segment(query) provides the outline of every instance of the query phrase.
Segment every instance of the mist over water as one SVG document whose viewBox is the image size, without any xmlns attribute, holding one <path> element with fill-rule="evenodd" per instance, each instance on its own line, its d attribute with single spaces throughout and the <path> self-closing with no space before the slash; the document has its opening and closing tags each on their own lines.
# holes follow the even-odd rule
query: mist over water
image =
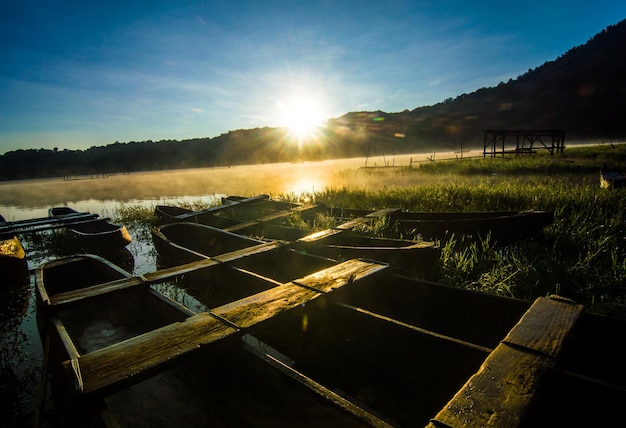
<svg viewBox="0 0 626 428">
<path fill-rule="evenodd" d="M 273 196 L 284 194 L 299 194 L 323 190 L 327 188 L 342 188 L 376 190 L 396 186 L 400 187 L 421 184 L 417 175 L 371 175 L 358 172 L 359 168 L 366 165 L 366 158 L 354 158 L 316 162 L 287 163 L 149 172 L 92 177 L 68 180 L 62 178 L 42 180 L 31 180 L 0 183 L 0 212 L 8 221 L 47 216 L 47 209 L 54 206 L 68 205 L 77 210 L 109 215 L 119 203 L 142 204 L 147 206 L 173 203 L 186 200 L 193 201 L 212 202 L 225 195 L 251 196 L 261 194 Z M 425 161 L 432 153 L 391 156 L 375 156 L 367 159 L 367 166 L 407 166 Z M 436 159 L 455 158 L 455 153 L 437 153 Z"/>
</svg>

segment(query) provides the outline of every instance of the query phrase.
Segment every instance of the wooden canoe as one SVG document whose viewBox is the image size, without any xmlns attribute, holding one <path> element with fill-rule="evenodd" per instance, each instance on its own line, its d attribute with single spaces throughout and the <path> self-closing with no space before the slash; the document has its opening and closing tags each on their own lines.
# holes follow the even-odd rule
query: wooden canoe
<svg viewBox="0 0 626 428">
<path fill-rule="evenodd" d="M 389 224 L 388 235 L 395 235 L 408 239 L 420 238 L 426 241 L 445 241 L 453 237 L 459 239 L 464 235 L 466 240 L 484 240 L 489 236 L 492 243 L 502 246 L 522 240 L 540 231 L 554 221 L 554 213 L 550 211 L 490 211 L 468 212 L 411 212 L 396 210 L 388 212 Z M 277 223 L 277 220 L 287 218 L 290 213 L 297 213 L 305 220 L 313 222 L 319 214 L 336 218 L 339 223 L 371 214 L 373 210 L 354 209 L 315 204 L 304 206 L 275 201 L 276 205 L 271 205 L 272 201 L 267 199 L 258 199 L 254 203 L 237 205 L 241 202 L 251 199 L 231 196 L 223 199 L 223 204 L 194 216 L 193 212 L 174 207 L 158 207 L 156 214 L 164 223 L 178 221 L 181 216 L 196 222 L 222 228 L 236 227 L 237 222 L 246 222 L 265 217 L 267 222 Z M 170 211 L 179 214 L 166 217 L 162 212 Z"/>
<path fill-rule="evenodd" d="M 151 231 L 154 245 L 159 255 L 170 265 L 180 264 L 189 262 L 262 244 L 262 241 L 227 232 L 221 229 L 197 223 L 182 222 L 168 224 L 154 227 Z"/>
<path fill-rule="evenodd" d="M 18 236 L 15 234 L 8 232 L 6 233 L 0 233 L 0 269 L 3 275 L 9 275 L 14 276 L 23 272 L 28 269 L 25 250 Z M 0 214 L 0 225 L 7 224 L 5 218 Z"/>
<path fill-rule="evenodd" d="M 439 218 L 430 218 L 438 215 L 421 216 L 408 214 L 395 219 L 392 217 L 391 221 L 404 236 L 411 237 L 420 236 L 424 239 L 428 239 L 445 241 L 453 237 L 459 239 L 462 235 L 471 240 L 486 240 L 488 236 L 492 244 L 502 246 L 523 240 L 539 232 L 554 222 L 554 214 L 550 211 L 528 211 L 524 212 L 514 212 L 503 215 L 487 215 L 483 214 L 453 219 L 451 215 L 447 217 L 443 215 Z"/>
<path fill-rule="evenodd" d="M 246 425 L 263 426 L 318 426 L 329 420 L 348 426 L 388 426 L 382 420 L 294 370 L 286 377 L 243 351 L 239 341 L 224 339 L 240 337 L 246 330 L 346 286 L 351 287 L 384 270 L 384 265 L 356 260 L 343 263 L 284 284 L 269 281 L 267 289 L 245 298 L 197 314 L 157 293 L 149 285 L 194 269 L 221 268 L 221 263 L 204 263 L 132 277 L 100 257 L 85 255 L 56 260 L 43 264 L 37 271 L 38 302 L 46 321 L 40 331 L 51 346 L 49 365 L 55 381 L 64 386 L 66 401 L 71 418 L 78 426 L 91 425 L 94 415 L 121 426 L 152 424 L 168 426 L 183 422 L 186 426 L 205 426 L 217 423 L 222 426 Z M 272 406 L 278 406 L 279 414 L 266 411 Z M 229 286 L 231 281 L 225 277 L 220 286 Z M 260 280 L 259 275 L 249 275 L 249 279 Z"/>
<path fill-rule="evenodd" d="M 70 245 L 75 248 L 90 251 L 104 251 L 108 252 L 117 251 L 126 247 L 133 240 L 125 226 L 113 223 L 108 219 L 95 218 L 90 220 L 75 222 L 67 225 L 65 229 L 70 241 Z M 50 218 L 62 218 L 73 215 L 79 215 L 80 213 L 69 207 L 53 207 L 48 210 Z"/>
<path fill-rule="evenodd" d="M 369 283 L 322 307 L 304 307 L 289 314 L 289 320 L 271 321 L 253 333 L 252 342 L 281 355 L 305 375 L 331 388 L 397 426 L 458 427 L 502 426 L 511 427 L 546 426 L 612 426 L 622 422 L 621 404 L 626 397 L 626 372 L 622 364 L 626 352 L 616 339 L 626 332 L 626 322 L 586 313 L 580 305 L 556 296 L 529 302 L 442 286 L 391 275 L 382 281 Z M 302 328 L 302 319 L 307 319 L 306 330 Z"/>
<path fill-rule="evenodd" d="M 613 168 L 610 168 L 605 164 L 601 170 L 600 177 L 600 186 L 605 189 L 610 189 L 617 188 L 626 187 L 626 173 L 625 171 Z"/>
<path fill-rule="evenodd" d="M 284 242 L 286 245 L 302 252 L 336 260 L 346 260 L 354 258 L 365 258 L 389 263 L 394 267 L 408 269 L 424 268 L 430 266 L 438 254 L 438 248 L 431 242 L 421 242 L 397 239 L 368 237 L 355 235 L 348 230 L 337 229 L 317 232 L 312 234 L 306 231 L 289 228 L 273 227 L 260 223 L 263 229 L 254 228 L 263 239 L 282 240 L 287 236 L 296 240 Z M 225 252 L 261 244 L 265 241 L 241 235 L 242 230 L 237 227 L 231 229 L 238 230 L 237 234 L 230 232 L 230 227 L 224 230 L 196 223 L 174 223 L 155 227 L 152 231 L 153 240 L 159 255 L 176 263 L 182 263 L 216 255 Z"/>
<path fill-rule="evenodd" d="M 280 266 L 252 260 L 258 255 L 267 255 L 267 260 L 277 260 L 271 254 L 282 245 L 267 243 L 137 277 L 105 278 L 107 282 L 64 291 L 66 286 L 50 287 L 48 308 L 58 321 L 51 326 L 64 357 L 54 360 L 66 376 L 82 380 L 82 409 L 93 408 L 93 397 L 104 397 L 107 413 L 132 426 L 147 422 L 143 407 L 151 413 L 178 403 L 176 416 L 194 414 L 191 421 L 206 425 L 207 417 L 226 426 L 246 424 L 261 426 L 321 424 L 314 411 L 325 412 L 324 425 L 418 426 L 437 427 L 505 426 L 509 427 L 590 425 L 613 426 L 622 422 L 621 405 L 626 398 L 626 370 L 622 369 L 626 353 L 618 339 L 626 332 L 626 322 L 586 313 L 582 306 L 556 296 L 529 302 L 433 284 L 401 276 L 363 261 L 349 261 L 285 283 L 265 277 L 264 272 L 279 270 Z M 89 305 L 105 305 L 106 299 L 128 299 L 128 293 L 147 291 L 150 285 L 206 268 L 218 272 L 205 286 L 229 287 L 234 284 L 248 289 L 240 298 L 177 322 L 83 354 L 72 351 L 83 334 L 71 325 L 90 318 Z M 305 386 L 334 405 L 314 410 L 297 402 L 283 401 L 277 397 L 301 397 L 294 385 Z M 276 378 L 242 355 L 240 347 L 258 356 L 291 380 L 288 391 L 276 384 Z M 190 395 L 171 397 L 150 406 L 151 398 L 161 387 L 182 393 L 192 386 Z M 354 423 L 330 412 L 333 406 L 347 410 Z M 126 315 L 136 317 L 143 304 L 137 303 Z M 37 281 L 42 284 L 46 278 L 45 270 L 38 270 Z M 59 270 L 57 278 L 81 278 Z M 297 422 L 296 413 L 314 419 Z M 173 386 L 167 383 L 175 377 L 182 380 Z M 226 337 L 241 337 L 241 341 L 224 341 Z M 184 357 L 185 366 L 173 365 Z M 114 336 L 109 329 L 103 331 L 106 337 Z M 117 311 L 112 304 L 109 315 Z"/>
</svg>

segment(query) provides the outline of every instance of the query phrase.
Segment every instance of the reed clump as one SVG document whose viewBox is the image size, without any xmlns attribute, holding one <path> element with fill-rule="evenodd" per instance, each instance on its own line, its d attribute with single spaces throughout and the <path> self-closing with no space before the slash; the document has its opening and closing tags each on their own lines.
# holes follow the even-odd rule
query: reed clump
<svg viewBox="0 0 626 428">
<path fill-rule="evenodd" d="M 367 209 L 371 210 L 395 207 L 410 211 L 466 211 L 545 210 L 554 212 L 554 222 L 540 233 L 503 248 L 496 247 L 487 236 L 484 241 L 470 242 L 460 235 L 440 244 L 441 254 L 430 279 L 449 285 L 531 300 L 540 296 L 555 294 L 570 298 L 584 305 L 591 311 L 626 318 L 626 189 L 601 189 L 599 183 L 599 169 L 604 162 L 626 169 L 626 144 L 566 148 L 565 153 L 552 156 L 540 153 L 530 156 L 433 162 L 414 168 L 390 168 L 388 173 L 415 177 L 415 184 L 374 190 L 347 188 L 328 188 L 307 193 L 282 195 L 278 199 L 295 202 L 316 202 L 338 207 Z M 149 224 L 154 221 L 153 211 L 123 207 L 119 213 L 120 219 L 135 219 Z M 335 226 L 333 218 L 320 218 L 310 225 L 295 215 L 288 219 L 291 226 L 318 230 Z M 384 220 L 358 232 L 379 236 L 388 233 L 389 223 Z M 364 170 L 349 170 L 342 174 L 365 174 Z M 385 174 L 385 169 L 380 168 L 374 174 Z"/>
<path fill-rule="evenodd" d="M 599 187 L 599 170 L 603 163 L 623 166 L 626 161 L 626 145 L 569 148 L 566 155 L 545 155 L 498 159 L 470 159 L 459 161 L 434 162 L 421 166 L 411 174 L 430 176 L 430 181 L 439 175 L 445 176 L 444 183 L 392 188 L 375 191 L 345 188 L 324 190 L 307 195 L 308 199 L 334 206 L 374 209 L 396 207 L 411 211 L 551 210 L 556 221 L 538 234 L 504 248 L 498 248 L 487 239 L 480 242 L 465 242 L 464 237 L 456 237 L 440 244 L 441 256 L 431 279 L 450 285 L 526 299 L 555 294 L 574 299 L 594 312 L 626 317 L 626 189 L 605 190 Z"/>
</svg>

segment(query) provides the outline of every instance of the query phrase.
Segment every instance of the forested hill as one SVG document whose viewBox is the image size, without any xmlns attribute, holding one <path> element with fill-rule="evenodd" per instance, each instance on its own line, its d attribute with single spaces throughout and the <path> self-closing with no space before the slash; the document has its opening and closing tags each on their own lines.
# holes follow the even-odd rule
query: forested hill
<svg viewBox="0 0 626 428">
<path fill-rule="evenodd" d="M 373 112 L 354 112 L 329 121 L 314 139 L 297 144 L 287 130 L 279 128 L 264 128 L 232 131 L 217 137 L 175 141 L 169 140 L 119 143 L 82 150 L 18 150 L 0 155 L 0 180 L 8 180 L 212 166 L 337 158 L 372 155 L 451 150 L 482 146 L 483 129 L 561 129 L 566 131 L 566 141 L 626 140 L 626 65 L 626 20 L 607 28 L 584 44 L 573 48 L 563 55 L 496 87 L 484 88 L 446 100 L 438 104 L 397 113 Z"/>
</svg>

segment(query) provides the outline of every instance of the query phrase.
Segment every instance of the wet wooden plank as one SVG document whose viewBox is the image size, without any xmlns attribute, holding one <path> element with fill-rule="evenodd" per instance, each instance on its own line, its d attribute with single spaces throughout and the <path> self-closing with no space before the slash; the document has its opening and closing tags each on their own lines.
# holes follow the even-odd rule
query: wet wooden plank
<svg viewBox="0 0 626 428">
<path fill-rule="evenodd" d="M 520 425 L 530 410 L 533 401 L 538 395 L 544 378 L 555 366 L 555 359 L 561 350 L 566 339 L 573 329 L 583 310 L 582 306 L 563 301 L 539 297 L 511 331 L 505 339 L 487 358 L 479 369 L 436 416 L 427 427 L 434 428 L 442 426 L 457 428 L 466 427 L 515 427 Z"/>
<path fill-rule="evenodd" d="M 78 302 L 85 299 L 94 298 L 104 294 L 121 291 L 129 288 L 161 282 L 168 280 L 180 275 L 207 268 L 264 252 L 273 250 L 283 245 L 276 242 L 270 242 L 224 254 L 210 258 L 149 273 L 144 275 L 121 279 L 80 289 L 57 294 L 53 296 L 48 296 L 49 305 L 54 306 L 60 306 Z"/>
<path fill-rule="evenodd" d="M 289 283 L 284 284 L 249 297 L 192 317 L 181 323 L 175 323 L 65 362 L 64 367 L 75 376 L 82 380 L 82 393 L 91 394 L 113 388 L 118 384 L 150 373 L 162 365 L 169 363 L 211 343 L 218 341 L 288 310 L 301 305 L 315 298 L 387 268 L 383 263 L 352 260 Z"/>
</svg>

